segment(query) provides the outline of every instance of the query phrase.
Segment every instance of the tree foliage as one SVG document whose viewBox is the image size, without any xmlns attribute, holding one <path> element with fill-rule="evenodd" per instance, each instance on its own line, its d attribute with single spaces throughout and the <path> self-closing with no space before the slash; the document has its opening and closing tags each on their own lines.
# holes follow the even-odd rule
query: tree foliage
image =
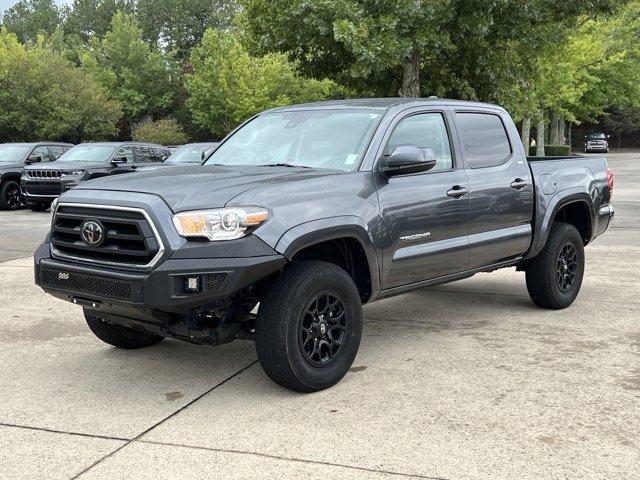
<svg viewBox="0 0 640 480">
<path fill-rule="evenodd" d="M 227 33 L 212 29 L 206 31 L 202 43 L 194 49 L 191 59 L 193 72 L 186 80 L 186 86 L 189 96 L 187 103 L 193 114 L 195 122 L 208 129 L 217 137 L 223 136 L 242 121 L 264 109 L 295 103 L 326 99 L 340 95 L 340 91 L 334 82 L 327 80 L 319 80 L 307 79 L 298 75 L 294 64 L 290 63 L 284 54 L 270 54 L 260 57 L 251 56 L 235 37 Z"/>
<path fill-rule="evenodd" d="M 113 16 L 111 30 L 106 33 L 101 41 L 94 41 L 90 43 L 91 48 L 82 55 L 81 59 L 84 69 L 91 74 L 102 84 L 110 98 L 119 102 L 123 108 L 123 129 L 126 133 L 134 123 L 146 117 L 157 117 L 165 113 L 173 104 L 175 92 L 175 77 L 166 58 L 159 50 L 142 39 L 142 32 L 133 15 L 119 12 Z"/>
<path fill-rule="evenodd" d="M 3 26 L 15 34 L 23 43 L 30 42 L 35 42 L 37 35 L 51 35 L 60 24 L 64 15 L 65 9 L 58 7 L 54 0 L 21 0 L 4 12 L 3 19 Z"/>
<path fill-rule="evenodd" d="M 108 100 L 102 88 L 92 77 L 73 65 L 38 39 L 37 44 L 29 48 L 20 43 L 15 35 L 2 29 L 0 33 L 0 140 L 13 141 L 56 139 L 77 142 L 84 140 L 101 139 L 116 134 L 116 124 L 121 113 L 119 103 Z"/>
<path fill-rule="evenodd" d="M 188 142 L 188 137 L 179 123 L 174 119 L 168 118 L 155 121 L 143 121 L 135 125 L 132 132 L 132 138 L 137 141 L 149 142 L 164 145 L 179 145 Z"/>
</svg>

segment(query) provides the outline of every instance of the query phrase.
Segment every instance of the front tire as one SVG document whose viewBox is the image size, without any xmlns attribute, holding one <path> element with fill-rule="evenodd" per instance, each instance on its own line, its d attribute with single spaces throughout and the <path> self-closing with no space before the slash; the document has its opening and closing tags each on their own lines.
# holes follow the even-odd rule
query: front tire
<svg viewBox="0 0 640 480">
<path fill-rule="evenodd" d="M 557 309 L 562 309 L 571 305 L 579 293 L 583 277 L 585 261 L 583 241 L 577 229 L 572 225 L 565 223 L 558 222 L 553 224 L 544 248 L 533 260 L 526 269 L 526 283 L 529 294 L 533 302 L 542 308 Z"/>
<path fill-rule="evenodd" d="M 22 205 L 22 196 L 20 186 L 16 181 L 12 180 L 4 181 L 0 186 L 0 209 L 11 210 L 16 210 Z"/>
<path fill-rule="evenodd" d="M 101 340 L 106 343 L 119 348 L 128 349 L 139 349 L 157 344 L 164 340 L 164 337 L 158 336 L 135 330 L 122 326 L 116 325 L 109 323 L 104 320 L 89 314 L 85 312 L 85 319 L 92 332 Z"/>
<path fill-rule="evenodd" d="M 360 343 L 362 327 L 362 307 L 359 292 L 354 282 L 347 272 L 333 264 L 319 261 L 304 261 L 290 266 L 277 280 L 261 303 L 256 324 L 256 350 L 259 361 L 266 374 L 277 384 L 289 389 L 302 392 L 314 392 L 331 387 L 343 378 L 353 363 Z"/>
</svg>

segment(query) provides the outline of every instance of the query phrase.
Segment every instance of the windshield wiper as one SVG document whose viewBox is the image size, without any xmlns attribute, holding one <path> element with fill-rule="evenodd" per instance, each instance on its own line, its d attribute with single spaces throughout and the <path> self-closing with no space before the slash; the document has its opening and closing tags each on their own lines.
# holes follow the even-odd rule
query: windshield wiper
<svg viewBox="0 0 640 480">
<path fill-rule="evenodd" d="M 313 167 L 288 163 L 274 163 L 270 164 L 264 164 L 258 165 L 256 166 L 275 167 L 282 167 L 303 168 L 309 169 L 313 168 Z"/>
</svg>

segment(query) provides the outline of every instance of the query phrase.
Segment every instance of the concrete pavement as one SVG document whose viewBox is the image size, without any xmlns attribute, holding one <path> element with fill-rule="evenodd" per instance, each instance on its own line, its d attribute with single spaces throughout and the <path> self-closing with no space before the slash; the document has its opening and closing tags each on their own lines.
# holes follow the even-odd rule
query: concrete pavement
<svg viewBox="0 0 640 480">
<path fill-rule="evenodd" d="M 199 347 L 169 340 L 148 349 L 124 352 L 104 345 L 88 331 L 79 308 L 48 296 L 34 286 L 30 253 L 48 228 L 49 214 L 28 212 L 0 212 L 0 443 L 0 479 L 60 478 L 105 479 L 135 478 L 164 479 L 294 478 L 299 479 L 488 478 L 636 478 L 640 467 L 640 243 L 640 154 L 628 152 L 608 156 L 617 178 L 613 197 L 617 216 L 609 231 L 586 249 L 587 267 L 582 292 L 573 306 L 560 312 L 537 309 L 528 299 L 523 274 L 508 269 L 382 301 L 366 307 L 364 337 L 352 371 L 334 388 L 308 396 L 289 392 L 270 382 L 260 369 L 251 342 L 238 342 L 218 348 Z"/>
</svg>

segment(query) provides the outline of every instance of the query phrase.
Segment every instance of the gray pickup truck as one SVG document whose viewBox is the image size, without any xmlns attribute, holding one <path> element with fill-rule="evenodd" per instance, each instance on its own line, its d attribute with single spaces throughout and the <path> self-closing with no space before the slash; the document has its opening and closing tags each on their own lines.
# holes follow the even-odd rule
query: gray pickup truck
<svg viewBox="0 0 640 480">
<path fill-rule="evenodd" d="M 167 336 L 198 344 L 217 345 L 237 339 L 255 339 L 258 360 L 269 377 L 284 387 L 307 393 L 333 386 L 346 374 L 356 355 L 361 337 L 363 304 L 426 286 L 467 278 L 477 273 L 512 266 L 524 272 L 531 299 L 540 307 L 558 309 L 568 307 L 579 293 L 584 272 L 584 246 L 606 230 L 614 213 L 610 200 L 614 179 L 604 158 L 526 158 L 515 124 L 501 107 L 485 104 L 438 99 L 368 99 L 317 103 L 272 109 L 250 119 L 226 137 L 202 164 L 136 173 L 84 182 L 61 196 L 53 207 L 51 232 L 35 255 L 36 282 L 47 292 L 82 306 L 89 328 L 104 342 L 123 348 L 152 346 Z"/>
</svg>

